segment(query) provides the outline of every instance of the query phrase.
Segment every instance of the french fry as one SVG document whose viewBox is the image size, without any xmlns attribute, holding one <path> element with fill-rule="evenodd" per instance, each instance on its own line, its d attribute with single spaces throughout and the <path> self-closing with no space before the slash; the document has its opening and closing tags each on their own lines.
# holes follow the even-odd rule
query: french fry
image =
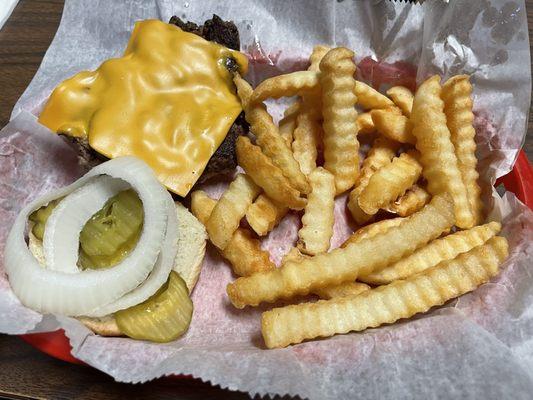
<svg viewBox="0 0 533 400">
<path fill-rule="evenodd" d="M 259 241 L 253 238 L 248 230 L 239 227 L 234 233 L 230 241 L 225 249 L 221 251 L 222 256 L 230 262 L 233 272 L 239 276 L 248 276 L 260 271 L 264 271 L 276 268 L 270 259 L 268 252 L 261 249 L 261 245 Z M 203 191 L 194 191 L 191 196 L 191 211 L 205 226 L 217 202 L 209 197 Z"/>
<path fill-rule="evenodd" d="M 366 112 L 359 114 L 357 118 L 358 130 L 358 134 L 365 134 L 374 133 L 376 129 L 373 121 L 370 112 Z"/>
<path fill-rule="evenodd" d="M 411 277 L 352 296 L 319 301 L 315 303 L 304 303 L 270 310 L 262 314 L 262 334 L 268 348 L 282 347 L 318 337 L 327 337 L 352 331 L 360 331 L 387 323 L 392 323 L 403 318 L 408 318 L 473 290 L 480 285 L 488 281 L 498 273 L 499 266 L 508 256 L 508 242 L 502 237 L 495 237 L 485 244 L 459 256 L 455 259 L 443 262 L 437 266 Z"/>
<path fill-rule="evenodd" d="M 422 172 L 422 167 L 414 156 L 409 152 L 394 158 L 391 163 L 381 168 L 371 176 L 368 183 L 359 196 L 358 203 L 361 209 L 367 214 L 372 215 L 376 213 L 381 208 L 386 206 L 403 194 L 418 180 Z"/>
<path fill-rule="evenodd" d="M 334 210 L 335 184 L 333 175 L 323 168 L 319 167 L 314 170 L 309 176 L 309 180 L 312 189 L 308 196 L 307 204 L 305 208 L 305 212 L 302 218 L 302 227 L 298 233 L 299 238 L 298 245 L 298 249 L 303 253 L 310 255 L 314 255 L 327 252 L 329 248 L 331 238 L 333 234 Z"/>
<path fill-rule="evenodd" d="M 365 223 L 372 219 L 372 215 L 365 213 L 359 206 L 358 200 L 361 193 L 366 187 L 372 175 L 381 168 L 390 163 L 399 147 L 397 143 L 383 137 L 378 137 L 374 142 L 366 157 L 363 162 L 359 176 L 356 183 L 356 187 L 351 191 L 349 196 L 348 207 L 355 221 L 360 225 Z"/>
<path fill-rule="evenodd" d="M 298 163 L 295 159 L 290 148 L 285 141 L 280 135 L 277 127 L 268 113 L 264 104 L 260 103 L 250 105 L 249 100 L 253 92 L 251 86 L 237 74 L 235 74 L 234 81 L 245 112 L 245 116 L 256 138 L 257 143 L 261 148 L 265 155 L 271 159 L 274 165 L 278 167 L 293 187 L 305 194 L 309 192 L 310 188 L 305 175 L 301 171 Z"/>
<path fill-rule="evenodd" d="M 370 86 L 360 81 L 356 81 L 355 89 L 355 93 L 357 97 L 357 104 L 361 106 L 364 110 L 377 109 L 385 109 L 390 107 L 394 107 L 394 103 L 388 98 L 384 95 Z"/>
<path fill-rule="evenodd" d="M 434 195 L 445 192 L 451 193 L 455 206 L 456 226 L 465 229 L 473 226 L 475 221 L 467 196 L 467 191 L 458 167 L 458 163 L 451 140 L 450 132 L 446 124 L 446 116 L 444 112 L 444 104 L 441 97 L 440 77 L 436 75 L 425 81 L 418 89 L 415 95 L 411 119 L 413 123 L 413 134 L 416 138 L 416 147 L 421 152 L 420 161 L 424 168 L 423 173 L 428 183 L 427 189 L 430 194 Z"/>
<path fill-rule="evenodd" d="M 433 197 L 432 201 L 420 211 L 407 218 L 397 227 L 389 229 L 383 234 L 322 254 L 297 262 L 288 262 L 278 269 L 255 274 L 249 277 L 240 278 L 227 286 L 227 293 L 233 305 L 238 308 L 243 308 L 247 305 L 255 306 L 262 302 L 272 302 L 278 299 L 307 294 L 319 288 L 356 280 L 358 275 L 371 273 L 399 260 L 415 251 L 416 249 L 434 239 L 454 224 L 453 205 L 451 198 L 447 193 Z"/>
<path fill-rule="evenodd" d="M 408 216 L 419 210 L 426 204 L 430 201 L 431 195 L 422 187 L 416 184 L 409 188 L 405 194 L 401 196 L 396 200 L 388 205 L 385 210 L 389 212 L 394 213 L 402 217 Z"/>
<path fill-rule="evenodd" d="M 316 167 L 316 161 L 318 153 L 318 143 L 321 135 L 320 110 L 311 105 L 305 97 L 300 112 L 297 118 L 297 124 L 293 134 L 294 139 L 292 143 L 292 147 L 294 158 L 298 161 L 301 171 L 308 176 Z"/>
<path fill-rule="evenodd" d="M 321 111 L 322 105 L 320 92 L 315 91 L 302 94 L 302 103 L 293 136 L 292 148 L 294 157 L 299 163 L 301 171 L 306 175 L 310 174 L 316 167 L 316 162 L 322 134 L 322 128 L 321 123 L 322 115 Z M 310 57 L 310 62 L 309 71 L 319 72 L 319 65 L 324 55 L 328 52 L 330 48 L 325 46 L 316 46 L 313 51 Z"/>
<path fill-rule="evenodd" d="M 476 169 L 477 161 L 475 154 L 476 149 L 475 136 L 475 130 L 473 126 L 473 122 L 474 116 L 472 112 L 473 102 L 471 95 L 472 93 L 472 86 L 467 75 L 459 75 L 451 78 L 442 86 L 442 97 L 444 101 L 444 110 L 458 162 L 458 167 L 467 191 L 467 197 L 472 211 L 475 225 L 481 221 L 483 208 L 480 195 L 481 190 L 477 182 L 479 175 Z"/>
<path fill-rule="evenodd" d="M 393 111 L 393 109 L 388 109 L 384 110 L 373 110 L 370 112 L 375 128 L 378 132 L 391 139 L 401 143 L 416 144 L 416 139 L 412 133 L 412 124 L 408 118 Z"/>
<path fill-rule="evenodd" d="M 234 181 L 232 182 L 217 203 L 205 226 L 210 239 L 213 244 L 221 250 L 225 249 L 239 225 L 241 220 L 245 215 L 248 208 L 260 193 L 260 188 L 248 177 L 242 174 L 238 174 Z"/>
<path fill-rule="evenodd" d="M 295 188 L 291 186 L 288 180 L 283 174 L 279 168 L 274 165 L 266 155 L 262 153 L 261 149 L 257 146 L 253 145 L 247 137 L 241 136 L 237 139 L 236 148 L 237 158 L 239 164 L 254 182 L 263 189 L 266 194 L 273 200 L 292 209 L 301 209 L 305 206 L 306 201 Z"/>
<path fill-rule="evenodd" d="M 396 106 L 400 108 L 402 112 L 406 117 L 410 117 L 412 109 L 413 101 L 414 97 L 412 92 L 408 88 L 401 86 L 394 86 L 389 89 L 386 93 L 392 100 Z"/>
<path fill-rule="evenodd" d="M 373 223 L 362 228 L 356 231 L 343 243 L 341 247 L 343 248 L 352 243 L 356 243 L 361 241 L 365 239 L 371 238 L 375 236 L 380 234 L 384 234 L 390 228 L 399 226 L 406 218 L 392 218 Z"/>
<path fill-rule="evenodd" d="M 314 47 L 312 52 L 310 56 L 310 65 L 308 69 L 308 71 L 310 71 L 319 72 L 320 70 L 319 64 L 327 52 L 331 50 L 331 47 L 323 45 L 318 45 Z"/>
<path fill-rule="evenodd" d="M 279 121 L 279 131 L 280 135 L 284 138 L 289 148 L 292 144 L 293 138 L 293 133 L 296 127 L 298 114 L 299 114 L 301 105 L 301 101 L 297 100 L 290 106 L 286 109 L 284 113 L 284 117 Z"/>
<path fill-rule="evenodd" d="M 387 284 L 398 279 L 403 279 L 432 267 L 443 261 L 449 260 L 454 258 L 460 254 L 467 252 L 474 248 L 483 244 L 496 235 L 497 235 L 501 228 L 500 224 L 496 222 L 492 222 L 481 226 L 477 226 L 468 230 L 458 232 L 433 241 L 427 245 L 419 249 L 409 256 L 383 269 L 368 275 L 359 276 L 359 279 L 367 283 L 378 285 Z"/>
<path fill-rule="evenodd" d="M 355 296 L 367 290 L 371 290 L 370 286 L 360 282 L 345 282 L 338 285 L 317 289 L 313 292 L 317 295 L 322 299 L 328 300 L 330 299 L 343 297 L 350 296 Z"/>
<path fill-rule="evenodd" d="M 298 262 L 304 259 L 309 258 L 311 257 L 309 256 L 301 253 L 299 249 L 297 247 L 293 247 L 287 254 L 286 253 L 282 259 L 281 264 L 282 265 L 286 264 L 284 263 L 293 262 Z"/>
<path fill-rule="evenodd" d="M 288 207 L 277 203 L 264 194 L 261 194 L 249 208 L 246 213 L 246 218 L 249 225 L 259 236 L 263 236 L 270 232 L 288 212 Z"/>
<path fill-rule="evenodd" d="M 255 89 L 249 100 L 250 105 L 261 102 L 270 98 L 290 97 L 303 94 L 304 93 L 318 89 L 319 85 L 318 73 L 313 71 L 299 71 L 276 76 L 266 79 L 259 84 Z"/>
<path fill-rule="evenodd" d="M 321 299 L 328 299 L 358 294 L 370 288 L 368 285 L 360 282 L 345 282 L 340 284 L 325 287 L 314 290 L 314 294 L 318 295 Z M 281 264 L 282 265 L 289 262 L 298 262 L 311 257 L 311 256 L 302 253 L 296 248 L 292 248 L 283 258 Z"/>
<path fill-rule="evenodd" d="M 353 59 L 354 53 L 346 48 L 339 47 L 331 50 L 325 55 L 320 63 L 320 82 L 322 89 L 322 106 L 324 137 L 324 167 L 334 175 L 337 194 L 343 193 L 354 185 L 358 175 L 359 165 L 359 143 L 357 139 L 357 112 L 354 107 L 357 101 L 355 93 L 355 81 L 353 77 L 356 67 Z"/>
</svg>

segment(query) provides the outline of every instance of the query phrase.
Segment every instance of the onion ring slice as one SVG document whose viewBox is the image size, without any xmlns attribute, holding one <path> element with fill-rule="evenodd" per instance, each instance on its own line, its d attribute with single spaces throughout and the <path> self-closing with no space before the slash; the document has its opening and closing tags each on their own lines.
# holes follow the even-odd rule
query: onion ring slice
<svg viewBox="0 0 533 400">
<path fill-rule="evenodd" d="M 167 220 L 166 205 L 170 195 L 158 181 L 153 172 L 142 160 L 132 157 L 119 157 L 99 165 L 71 185 L 47 195 L 23 208 L 17 217 L 7 239 L 4 257 L 6 271 L 13 291 L 24 305 L 42 313 L 55 313 L 70 316 L 84 315 L 100 307 L 115 301 L 141 284 L 152 270 L 161 249 Z M 65 196 L 84 185 L 92 178 L 101 175 L 106 175 L 126 181 L 138 194 L 144 209 L 144 220 L 142 232 L 136 247 L 126 259 L 112 268 L 101 270 L 87 270 L 76 273 L 70 273 L 43 269 L 28 249 L 24 236 L 27 220 L 30 213 L 54 199 Z"/>
</svg>

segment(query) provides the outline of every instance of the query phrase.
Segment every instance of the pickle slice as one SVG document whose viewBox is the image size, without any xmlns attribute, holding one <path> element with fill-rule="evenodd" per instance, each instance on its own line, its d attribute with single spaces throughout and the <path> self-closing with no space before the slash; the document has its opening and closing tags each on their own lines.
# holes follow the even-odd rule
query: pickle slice
<svg viewBox="0 0 533 400">
<path fill-rule="evenodd" d="M 131 190 L 127 190 L 119 193 L 108 201 L 100 211 L 93 215 L 83 228 L 80 234 L 80 243 L 81 249 L 88 256 L 107 256 L 116 258 L 116 254 L 124 251 L 123 247 L 129 242 L 134 241 L 133 246 L 128 246 L 133 248 L 142 226 L 143 220 L 143 206 L 135 191 Z"/>
<path fill-rule="evenodd" d="M 185 283 L 181 277 L 176 272 L 172 271 L 167 282 L 162 288 L 146 301 L 130 308 L 116 312 L 115 317 L 118 326 L 123 333 L 131 338 L 163 343 L 175 340 L 186 332 L 192 319 L 193 305 L 191 300 Z"/>
<path fill-rule="evenodd" d="M 33 235 L 40 240 L 43 240 L 45 227 L 46 222 L 48 218 L 61 199 L 57 199 L 51 201 L 45 206 L 38 209 L 29 215 L 29 220 L 34 223 L 32 230 Z"/>
</svg>

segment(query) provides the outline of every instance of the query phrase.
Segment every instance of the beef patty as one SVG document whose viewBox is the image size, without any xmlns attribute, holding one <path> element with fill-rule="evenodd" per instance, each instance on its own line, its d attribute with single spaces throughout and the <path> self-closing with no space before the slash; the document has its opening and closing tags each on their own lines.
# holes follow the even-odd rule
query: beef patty
<svg viewBox="0 0 533 400">
<path fill-rule="evenodd" d="M 196 184 L 202 183 L 215 176 L 228 174 L 233 172 L 237 165 L 235 146 L 238 136 L 248 134 L 249 127 L 244 117 L 244 113 L 241 113 L 236 119 L 229 130 L 225 138 L 210 159 L 204 171 Z M 232 21 L 225 21 L 216 15 L 210 19 L 205 21 L 203 25 L 198 25 L 189 21 L 184 21 L 174 15 L 168 22 L 177 26 L 183 30 L 200 36 L 207 40 L 215 42 L 234 50 L 240 50 L 240 41 L 238 29 Z M 80 163 L 88 167 L 93 167 L 98 164 L 105 161 L 106 157 L 93 150 L 89 145 L 87 139 L 77 138 L 60 134 L 64 139 L 76 149 Z M 226 66 L 230 71 L 234 72 L 238 67 L 236 61 L 229 57 Z"/>
</svg>

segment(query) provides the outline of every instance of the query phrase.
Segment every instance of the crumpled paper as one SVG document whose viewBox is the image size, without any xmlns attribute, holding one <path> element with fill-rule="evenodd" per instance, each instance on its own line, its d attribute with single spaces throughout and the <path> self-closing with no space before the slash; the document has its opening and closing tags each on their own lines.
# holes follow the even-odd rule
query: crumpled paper
<svg viewBox="0 0 533 400">
<path fill-rule="evenodd" d="M 169 0 L 116 2 L 83 0 L 67 1 L 58 32 L 34 79 L 15 107 L 11 121 L 0 134 L 0 257 L 11 224 L 22 205 L 56 187 L 65 186 L 83 173 L 75 163 L 75 154 L 37 122 L 34 116 L 57 83 L 81 70 L 97 67 L 104 59 L 122 54 L 135 20 L 150 18 L 168 19 L 173 15 L 201 23 L 214 13 L 235 21 L 240 30 L 242 47 L 251 59 L 250 81 L 305 67 L 307 56 L 315 44 L 345 45 L 355 50 L 361 79 L 376 82 L 411 84 L 437 72 L 445 78 L 458 73 L 472 74 L 480 165 L 486 201 L 492 208 L 491 217 L 503 220 L 503 233 L 510 242 L 511 255 L 496 280 L 436 310 L 393 325 L 275 350 L 264 350 L 260 334 L 259 317 L 265 308 L 241 310 L 232 309 L 225 294 L 226 284 L 234 279 L 227 265 L 210 245 L 193 299 L 195 306 L 193 321 L 186 336 L 172 343 L 162 345 L 119 338 L 99 338 L 73 319 L 60 316 L 44 316 L 23 307 L 12 293 L 0 262 L 0 332 L 15 334 L 37 331 L 50 331 L 62 327 L 70 338 L 74 356 L 124 382 L 142 382 L 168 374 L 189 374 L 222 387 L 262 395 L 287 394 L 316 399 L 372 398 L 411 399 L 448 398 L 529 399 L 533 390 L 533 277 L 530 260 L 533 255 L 533 213 L 508 192 L 501 198 L 490 188 L 492 183 L 511 169 L 525 136 L 531 86 L 527 24 L 524 1 L 459 0 L 447 5 L 434 1 L 420 5 L 375 1 L 361 2 L 350 0 L 314 2 L 295 0 L 218 2 L 214 0 L 180 1 Z M 288 216 L 263 244 L 276 263 L 293 243 L 298 221 L 297 216 Z M 337 220 L 335 247 L 350 231 Z M 224 183 L 206 188 L 213 196 L 221 193 Z M 343 214 L 342 198 L 337 205 L 337 217 Z"/>
</svg>

